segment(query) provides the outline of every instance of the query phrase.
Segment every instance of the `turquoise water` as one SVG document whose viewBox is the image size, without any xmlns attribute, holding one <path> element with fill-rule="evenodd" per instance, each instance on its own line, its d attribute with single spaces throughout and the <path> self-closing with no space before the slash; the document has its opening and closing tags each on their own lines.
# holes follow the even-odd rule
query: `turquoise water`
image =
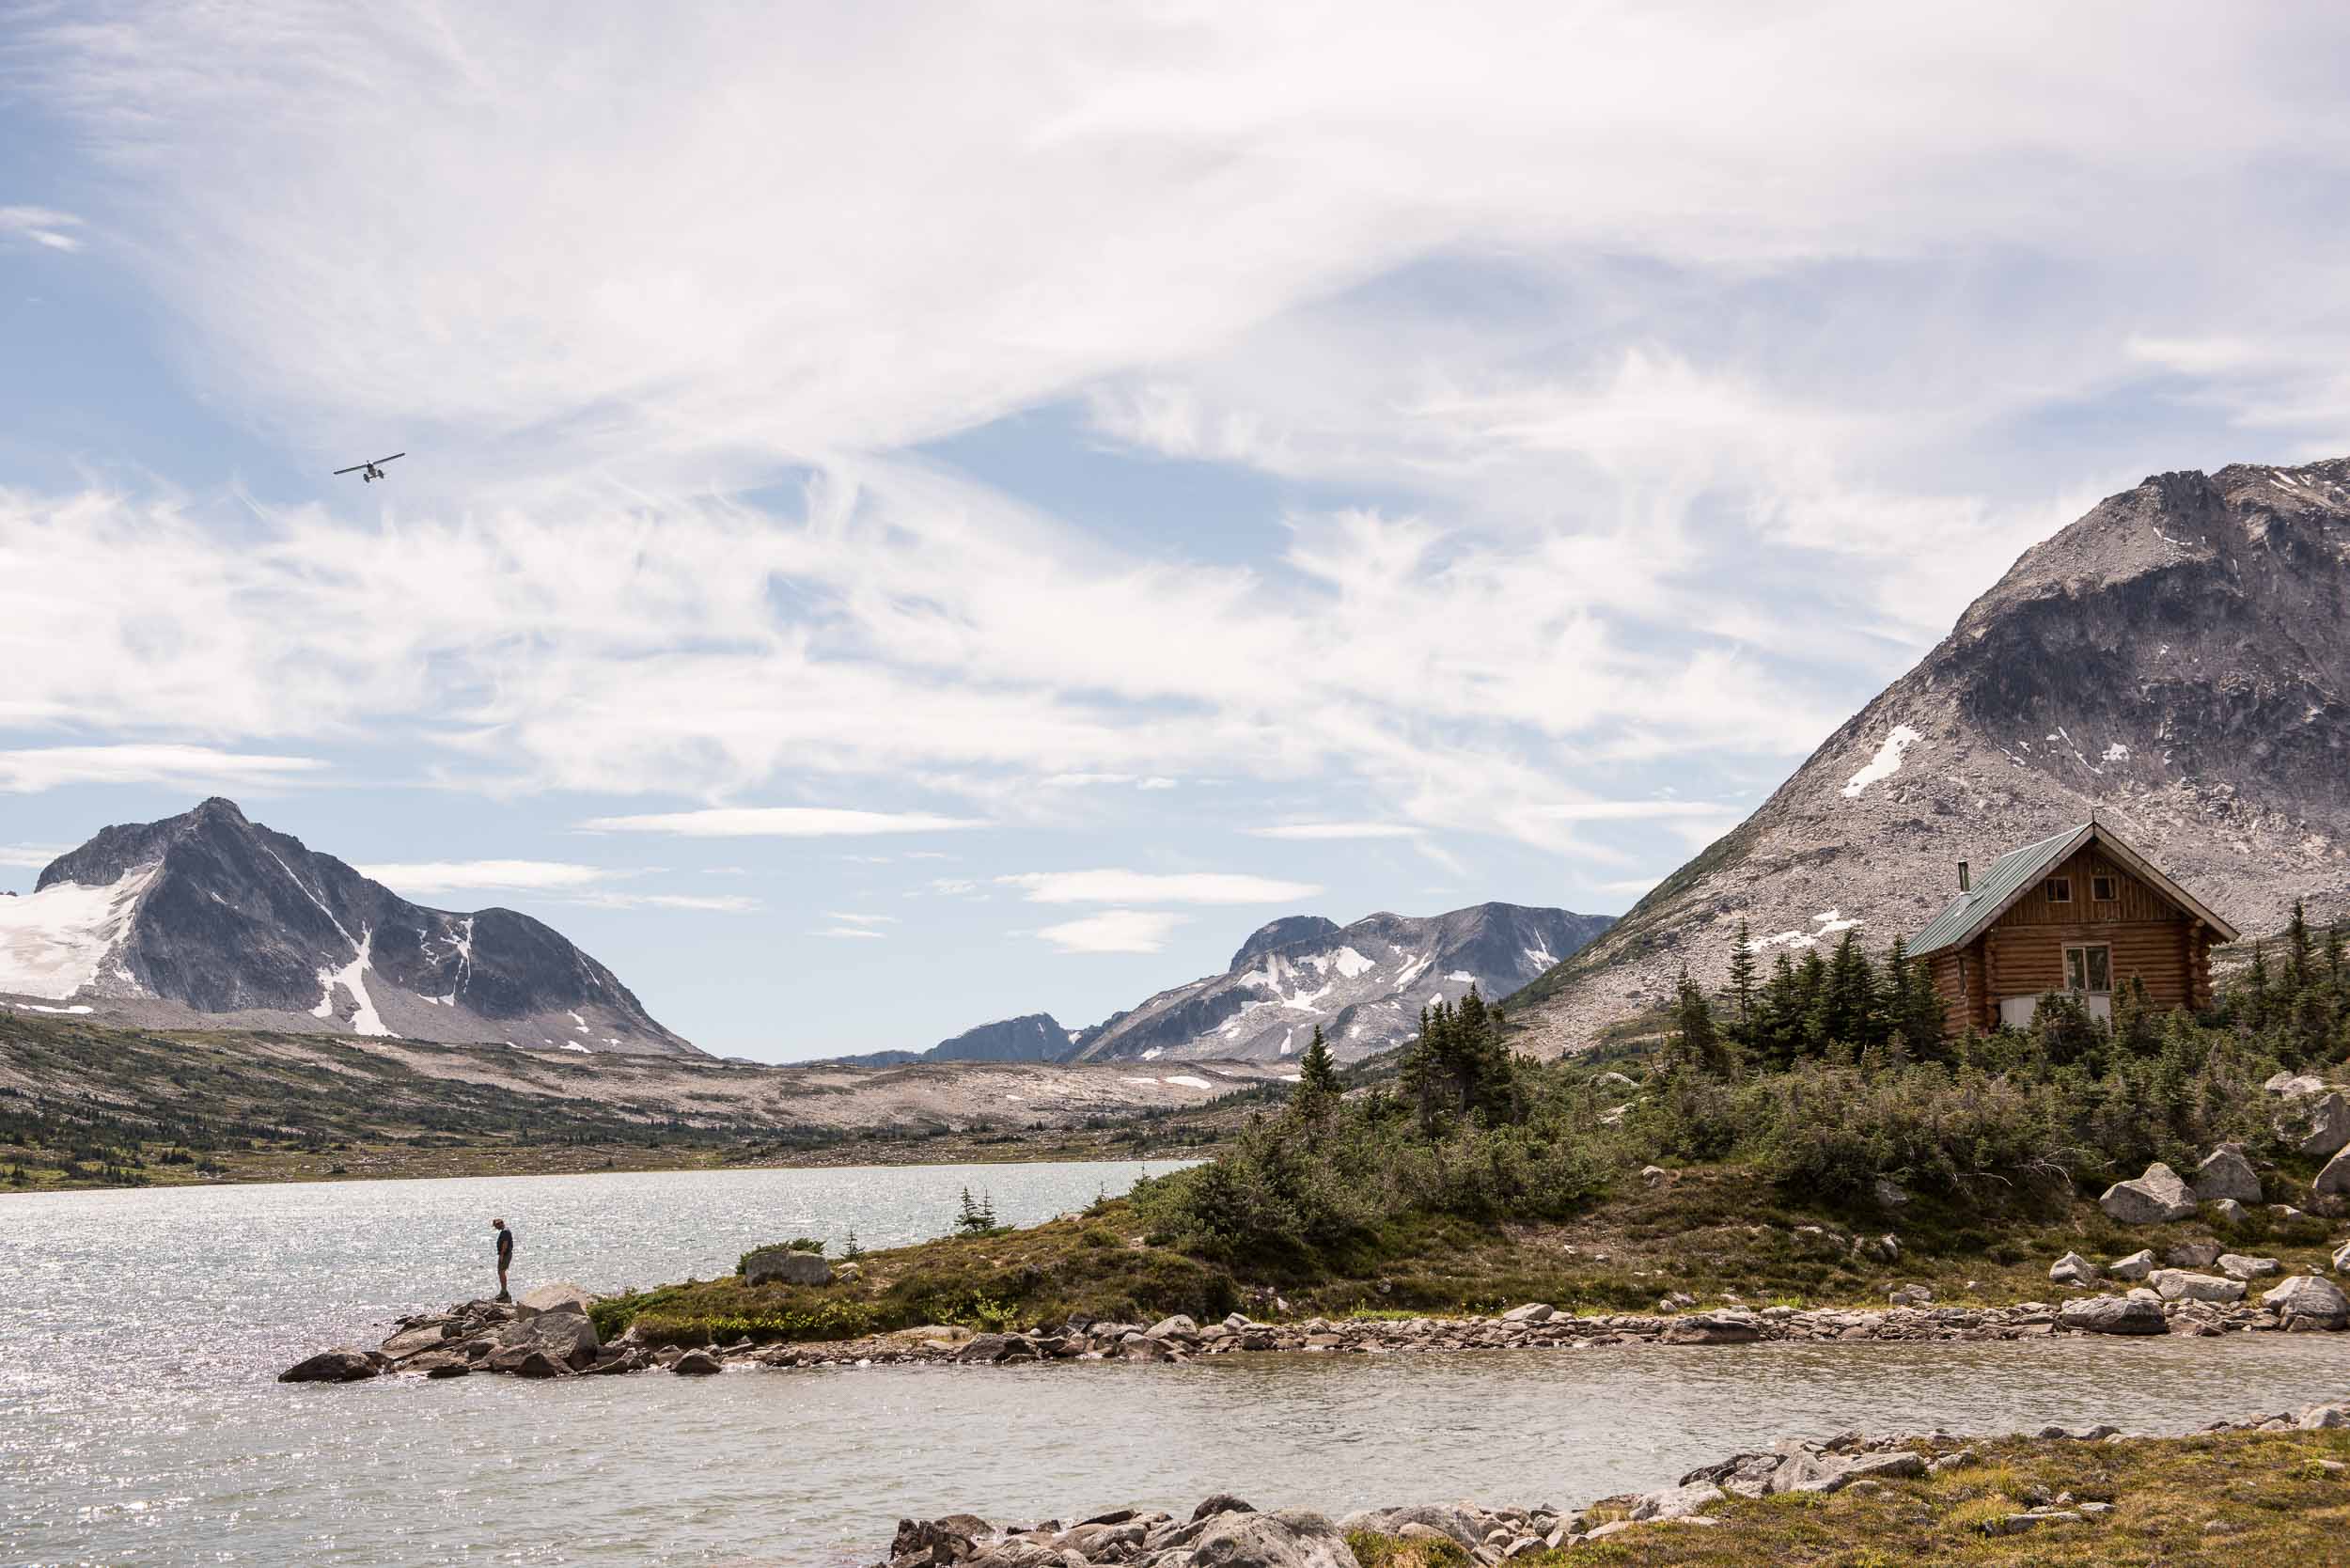
<svg viewBox="0 0 2350 1568">
<path fill-rule="evenodd" d="M 2350 1394 L 2350 1335 L 1923 1346 L 1635 1347 L 1455 1356 L 1224 1357 L 1170 1367 L 1101 1363 L 598 1378 L 549 1384 L 486 1378 L 290 1388 L 273 1375 L 302 1354 L 336 1341 L 374 1342 L 390 1316 L 486 1289 L 491 1214 L 519 1231 L 518 1280 L 569 1277 L 598 1290 L 728 1271 L 746 1247 L 797 1233 L 895 1244 L 948 1229 L 963 1185 L 990 1192 L 1004 1218 L 1029 1222 L 1125 1188 L 1136 1166 L 1079 1165 L 539 1177 L 12 1197 L 0 1201 L 0 1561 L 40 1564 L 852 1563 L 876 1560 L 899 1517 L 969 1509 L 995 1516 L 1072 1515 L 1135 1501 L 1186 1508 L 1212 1491 L 1325 1509 L 1454 1497 L 1566 1504 L 1672 1481 L 1684 1468 L 1783 1435 L 1950 1428 L 1983 1432 L 2103 1419 L 2153 1432 Z"/>
</svg>

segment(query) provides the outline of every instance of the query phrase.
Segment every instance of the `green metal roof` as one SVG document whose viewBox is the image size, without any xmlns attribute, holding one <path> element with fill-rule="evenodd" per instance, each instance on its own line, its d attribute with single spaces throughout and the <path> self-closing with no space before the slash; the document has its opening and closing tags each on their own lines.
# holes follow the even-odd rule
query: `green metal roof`
<svg viewBox="0 0 2350 1568">
<path fill-rule="evenodd" d="M 1969 941 L 1979 926 L 2003 907 L 2014 894 L 2042 878 L 2095 830 L 2092 823 L 2076 825 L 2000 856 L 1977 879 L 1969 891 L 1960 894 L 1921 929 L 1906 947 L 1907 956 L 1918 957 Z"/>
</svg>

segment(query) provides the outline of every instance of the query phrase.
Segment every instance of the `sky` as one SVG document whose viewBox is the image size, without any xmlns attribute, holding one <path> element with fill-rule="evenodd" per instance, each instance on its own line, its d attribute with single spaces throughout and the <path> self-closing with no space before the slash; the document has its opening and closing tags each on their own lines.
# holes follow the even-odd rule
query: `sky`
<svg viewBox="0 0 2350 1568">
<path fill-rule="evenodd" d="M 710 1050 L 773 1060 L 928 1043 L 985 1020 L 1042 1010 L 1075 1027 L 1224 964 L 1250 930 L 1283 914 L 1434 913 L 1489 900 L 1615 913 L 1762 801 L 1841 720 L 1923 653 L 2025 547 L 2148 473 L 2350 452 L 2350 12 L 2297 6 L 1467 5 L 452 6 L 0 5 L 0 889 L 107 823 L 167 816 L 213 792 L 434 907 L 525 909 L 610 964 L 660 1020 Z M 400 450 L 381 484 L 329 471 Z"/>
</svg>

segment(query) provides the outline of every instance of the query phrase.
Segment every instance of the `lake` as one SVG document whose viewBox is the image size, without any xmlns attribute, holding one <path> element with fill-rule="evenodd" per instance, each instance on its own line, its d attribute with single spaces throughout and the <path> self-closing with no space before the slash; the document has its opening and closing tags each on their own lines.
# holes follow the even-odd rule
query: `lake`
<svg viewBox="0 0 2350 1568">
<path fill-rule="evenodd" d="M 1227 1356 L 1176 1366 L 1099 1363 L 665 1374 L 565 1381 L 384 1379 L 345 1387 L 278 1386 L 274 1372 L 315 1348 L 380 1339 L 390 1317 L 491 1291 L 489 1217 L 507 1216 L 519 1234 L 515 1285 L 567 1278 L 599 1290 L 726 1274 L 747 1247 L 798 1235 L 892 1246 L 948 1230 L 966 1184 L 1012 1223 L 1032 1222 L 1125 1189 L 1141 1169 L 1126 1163 L 588 1175 L 12 1196 L 0 1200 L 0 1561 L 41 1564 L 871 1563 L 900 1518 L 955 1511 L 1065 1518 L 1132 1502 L 1187 1509 L 1214 1490 L 1337 1513 L 1370 1504 L 1459 1498 L 1561 1505 L 1671 1482 L 1683 1469 L 1777 1437 L 1847 1430 L 1993 1432 L 2098 1420 L 2167 1433 L 2350 1392 L 2350 1335 L 2057 1340 L 1979 1345 L 1641 1346 L 1416 1356 Z"/>
</svg>

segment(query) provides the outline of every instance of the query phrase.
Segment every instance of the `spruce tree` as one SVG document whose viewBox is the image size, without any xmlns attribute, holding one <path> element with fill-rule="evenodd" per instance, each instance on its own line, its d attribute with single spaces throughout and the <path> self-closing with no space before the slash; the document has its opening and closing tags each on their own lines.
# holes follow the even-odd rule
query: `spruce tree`
<svg viewBox="0 0 2350 1568">
<path fill-rule="evenodd" d="M 1300 1081 L 1292 1102 L 1303 1107 L 1315 1107 L 1339 1098 L 1340 1089 L 1336 1065 L 1320 1025 L 1315 1025 L 1309 1044 L 1300 1060 Z"/>
<path fill-rule="evenodd" d="M 1740 919 L 1732 941 L 1729 975 L 1729 991 L 1734 1006 L 1733 1037 L 1741 1049 L 1751 1052 L 1755 1047 L 1755 1006 L 1758 990 L 1758 970 L 1747 920 Z"/>
<path fill-rule="evenodd" d="M 1701 988 L 1695 983 L 1684 965 L 1679 973 L 1674 1018 L 1676 1028 L 1674 1054 L 1677 1065 L 1719 1076 L 1728 1076 L 1731 1066 L 1728 1055 L 1716 1030 L 1710 1005 Z"/>
</svg>

